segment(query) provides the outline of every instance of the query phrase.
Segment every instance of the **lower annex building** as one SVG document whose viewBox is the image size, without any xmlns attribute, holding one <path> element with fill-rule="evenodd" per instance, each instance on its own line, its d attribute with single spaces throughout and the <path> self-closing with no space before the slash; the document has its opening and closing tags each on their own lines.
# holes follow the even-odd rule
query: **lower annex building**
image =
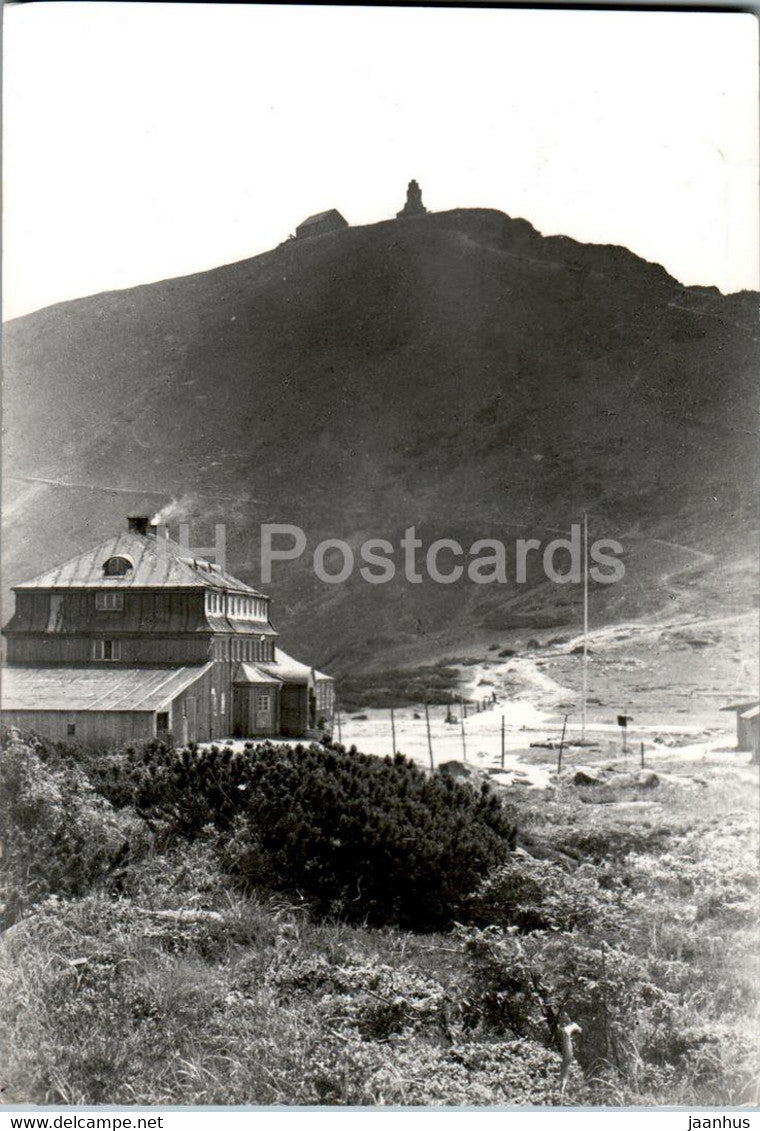
<svg viewBox="0 0 760 1131">
<path fill-rule="evenodd" d="M 14 588 L 16 611 L 3 631 L 7 641 L 7 662 L 3 672 L 0 706 L 2 722 L 60 741 L 113 744 L 156 737 L 183 744 L 229 737 L 307 737 L 331 730 L 335 698 L 334 679 L 288 656 L 277 645 L 278 634 L 269 620 L 270 598 L 207 561 L 195 558 L 141 515 L 128 518 L 128 530 Z"/>
</svg>

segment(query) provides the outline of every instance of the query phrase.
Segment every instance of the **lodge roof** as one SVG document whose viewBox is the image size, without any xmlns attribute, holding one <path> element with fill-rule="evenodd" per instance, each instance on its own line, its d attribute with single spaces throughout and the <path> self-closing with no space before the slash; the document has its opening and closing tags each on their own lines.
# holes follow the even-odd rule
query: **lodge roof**
<svg viewBox="0 0 760 1131">
<path fill-rule="evenodd" d="M 3 668 L 2 689 L 0 693 L 0 707 L 8 711 L 159 711 L 213 667 L 210 661 L 204 665 L 192 665 L 177 667 L 128 667 L 29 665 L 9 665 Z"/>
<path fill-rule="evenodd" d="M 130 531 L 121 533 L 15 587 L 15 591 L 79 588 L 197 588 L 232 591 L 259 597 L 266 596 L 235 577 L 200 558 L 195 559 L 174 540 L 160 536 L 138 534 Z M 103 566 L 110 558 L 127 558 L 132 566 L 124 576 L 105 575 Z"/>
</svg>

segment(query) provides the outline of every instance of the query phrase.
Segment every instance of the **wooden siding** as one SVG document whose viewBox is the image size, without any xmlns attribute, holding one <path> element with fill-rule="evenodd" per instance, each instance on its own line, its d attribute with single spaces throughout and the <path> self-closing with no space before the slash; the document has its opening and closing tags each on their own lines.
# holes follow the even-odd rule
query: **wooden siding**
<svg viewBox="0 0 760 1131">
<path fill-rule="evenodd" d="M 205 592 L 201 590 L 165 590 L 161 591 L 119 590 L 115 585 L 112 591 L 121 593 L 125 604 L 122 610 L 97 610 L 95 603 L 96 593 L 104 590 L 71 589 L 53 593 L 42 591 L 16 592 L 16 612 L 6 629 L 7 633 L 26 632 L 44 633 L 113 632 L 161 633 L 209 632 L 205 611 Z M 51 616 L 51 598 L 56 605 Z"/>
<path fill-rule="evenodd" d="M 164 663 L 176 665 L 204 663 L 211 658 L 210 639 L 192 635 L 172 637 L 133 636 L 105 632 L 92 634 L 8 636 L 7 657 L 10 663 L 22 664 L 93 663 L 92 644 L 93 639 L 110 639 L 119 640 L 121 644 L 121 661 L 103 661 L 111 664 L 120 662 L 127 665 Z"/>
<path fill-rule="evenodd" d="M 273 736 L 280 733 L 280 691 L 273 683 L 241 687 L 237 686 L 233 688 L 233 736 L 241 738 Z M 258 706 L 258 697 L 265 695 L 269 698 L 270 709 L 264 713 Z"/>
<path fill-rule="evenodd" d="M 226 737 L 229 730 L 220 727 L 218 718 L 212 712 L 213 700 L 211 691 L 214 686 L 213 667 L 205 676 L 175 698 L 171 706 L 169 722 L 169 730 L 175 743 L 183 745 L 189 742 L 201 742 Z"/>
<path fill-rule="evenodd" d="M 119 746 L 130 741 L 146 740 L 155 735 L 155 712 L 141 712 L 50 711 L 2 711 L 3 724 L 42 735 L 56 741 L 106 748 Z M 75 734 L 69 734 L 69 725 L 75 726 Z"/>
</svg>

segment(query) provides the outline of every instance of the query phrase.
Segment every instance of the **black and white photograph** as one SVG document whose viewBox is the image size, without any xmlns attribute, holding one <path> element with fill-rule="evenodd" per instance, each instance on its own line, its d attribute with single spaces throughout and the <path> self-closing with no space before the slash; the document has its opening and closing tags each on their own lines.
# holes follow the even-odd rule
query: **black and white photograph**
<svg viewBox="0 0 760 1131">
<path fill-rule="evenodd" d="M 759 236 L 758 18 L 749 11 L 563 7 L 65 2 L 6 3 L 3 13 L 2 658 L 0 693 L 0 1113 L 9 1128 L 195 1129 L 194 1119 L 251 1120 L 250 1110 L 504 1113 L 516 1129 L 604 1109 L 604 1126 L 642 1117 L 681 1130 L 753 1127 L 760 1111 Z"/>
</svg>

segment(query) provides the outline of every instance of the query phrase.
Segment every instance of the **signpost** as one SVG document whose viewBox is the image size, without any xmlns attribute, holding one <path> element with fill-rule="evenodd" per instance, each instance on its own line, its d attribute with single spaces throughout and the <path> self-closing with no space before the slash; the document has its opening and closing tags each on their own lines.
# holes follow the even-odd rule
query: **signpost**
<svg viewBox="0 0 760 1131">
<path fill-rule="evenodd" d="M 632 716 L 626 714 L 616 716 L 618 725 L 621 729 L 622 735 L 622 745 L 623 753 L 627 753 L 627 728 L 629 723 L 634 721 Z"/>
</svg>

